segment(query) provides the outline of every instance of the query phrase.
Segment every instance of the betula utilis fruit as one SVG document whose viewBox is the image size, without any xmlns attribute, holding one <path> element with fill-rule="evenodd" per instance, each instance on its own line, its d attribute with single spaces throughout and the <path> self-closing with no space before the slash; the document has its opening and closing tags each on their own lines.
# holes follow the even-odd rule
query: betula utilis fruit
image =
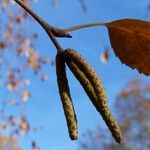
<svg viewBox="0 0 150 150">
<path fill-rule="evenodd" d="M 72 72 L 78 80 L 82 86 L 99 113 L 100 113 L 109 129 L 111 131 L 112 135 L 118 143 L 120 143 L 122 139 L 122 137 L 120 129 L 115 119 L 111 113 L 111 112 L 107 104 L 107 96 L 104 88 L 101 81 L 100 80 L 96 73 L 90 65 L 84 60 L 80 54 L 75 51 L 71 49 L 67 49 L 60 54 L 64 57 L 65 61 Z"/>
<path fill-rule="evenodd" d="M 58 84 L 59 92 L 61 99 L 62 104 L 67 123 L 69 135 L 72 140 L 76 140 L 78 135 L 77 126 L 77 121 L 75 112 L 73 104 L 70 93 L 70 91 L 67 78 L 66 73 L 65 63 L 62 57 L 60 57 L 60 54 L 57 54 L 56 59 L 56 68 L 57 80 Z"/>
</svg>

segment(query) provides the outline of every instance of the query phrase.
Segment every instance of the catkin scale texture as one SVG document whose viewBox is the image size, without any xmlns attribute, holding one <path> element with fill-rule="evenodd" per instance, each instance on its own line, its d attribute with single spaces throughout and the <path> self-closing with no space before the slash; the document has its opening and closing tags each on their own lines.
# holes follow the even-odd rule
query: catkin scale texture
<svg viewBox="0 0 150 150">
<path fill-rule="evenodd" d="M 72 102 L 69 88 L 66 73 L 65 63 L 63 59 L 60 55 L 61 54 L 57 54 L 56 59 L 56 68 L 57 80 L 58 84 L 59 92 L 65 115 L 67 123 L 69 135 L 72 140 L 76 140 L 78 135 L 77 126 L 77 121 L 75 111 L 73 106 L 73 102 Z"/>
<path fill-rule="evenodd" d="M 112 134 L 112 135 L 118 143 L 120 143 L 122 139 L 122 137 L 120 129 L 115 119 L 111 113 L 108 106 L 107 105 L 107 99 L 105 91 L 99 78 L 95 72 L 91 67 L 78 53 L 71 49 L 64 51 L 62 55 L 63 55 L 68 66 L 80 83 L 86 92 L 93 104 L 96 108 L 103 118 L 106 124 L 110 130 Z M 98 88 L 94 88 L 94 86 L 98 86 Z M 99 100 L 103 101 L 101 102 L 99 102 Z M 101 99 L 98 97 L 101 96 Z"/>
<path fill-rule="evenodd" d="M 70 59 L 76 63 L 76 64 L 85 75 L 89 80 L 92 85 L 97 96 L 98 102 L 99 107 L 105 107 L 107 104 L 107 96 L 104 88 L 102 83 L 94 70 L 83 58 L 80 54 L 72 49 L 67 49 L 63 54 L 67 56 L 64 56 Z"/>
<path fill-rule="evenodd" d="M 97 106 L 97 98 L 94 92 L 94 90 L 91 84 L 90 83 L 90 82 L 86 77 L 84 73 L 80 70 L 74 62 L 69 60 L 70 61 L 66 60 L 67 65 L 77 79 L 80 83 L 84 89 L 91 101 L 96 108 Z"/>
</svg>

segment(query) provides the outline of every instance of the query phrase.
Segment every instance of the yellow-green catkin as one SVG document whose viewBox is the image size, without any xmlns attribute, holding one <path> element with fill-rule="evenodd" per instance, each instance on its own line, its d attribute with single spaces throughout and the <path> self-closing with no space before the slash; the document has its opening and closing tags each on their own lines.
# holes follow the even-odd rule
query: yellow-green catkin
<svg viewBox="0 0 150 150">
<path fill-rule="evenodd" d="M 66 49 L 63 53 L 63 55 L 67 55 L 65 57 L 71 60 L 75 63 L 76 63 L 76 64 L 81 71 L 84 72 L 85 75 L 89 80 L 93 87 L 98 99 L 98 103 L 99 103 L 101 107 L 105 107 L 107 104 L 107 96 L 104 88 L 102 83 L 100 79 L 97 75 L 93 68 L 92 68 L 80 54 L 72 49 Z"/>
<path fill-rule="evenodd" d="M 63 59 L 60 55 L 61 54 L 57 54 L 56 59 L 56 68 L 57 80 L 58 84 L 59 92 L 65 115 L 67 123 L 69 135 L 72 140 L 76 140 L 78 135 L 77 126 L 77 121 L 75 112 L 72 100 L 71 101 L 70 89 L 69 91 L 68 81 L 66 76 L 66 72 L 65 63 Z"/>
<path fill-rule="evenodd" d="M 107 98 L 106 93 L 101 82 L 99 78 L 95 72 L 89 64 L 83 59 L 81 55 L 75 51 L 71 49 L 67 49 L 62 54 L 68 66 L 83 87 L 89 97 L 99 113 L 100 113 L 104 120 L 106 124 L 110 130 L 112 134 L 112 135 L 118 143 L 120 143 L 122 139 L 122 137 L 120 129 L 117 122 L 116 121 L 111 113 L 108 106 L 107 105 Z"/>
<path fill-rule="evenodd" d="M 66 60 L 67 65 L 72 72 L 78 80 L 84 89 L 91 101 L 96 108 L 98 106 L 96 106 L 97 104 L 97 98 L 93 88 L 90 82 L 83 72 L 81 71 L 73 61 L 70 61 Z"/>
</svg>

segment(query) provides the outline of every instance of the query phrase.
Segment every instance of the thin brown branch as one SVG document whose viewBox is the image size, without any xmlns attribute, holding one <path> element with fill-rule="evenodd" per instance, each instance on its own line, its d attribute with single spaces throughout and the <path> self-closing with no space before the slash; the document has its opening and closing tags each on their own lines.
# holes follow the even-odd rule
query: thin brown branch
<svg viewBox="0 0 150 150">
<path fill-rule="evenodd" d="M 51 31 L 55 36 L 56 37 L 62 37 L 71 38 L 72 36 L 70 34 L 63 30 L 52 26 L 53 25 L 50 25 L 47 23 L 41 18 L 31 10 L 27 7 L 29 6 L 27 6 L 20 0 L 13 0 L 17 3 L 25 10 L 40 24 L 44 29 L 46 32 L 49 32 L 50 29 Z"/>
<path fill-rule="evenodd" d="M 20 0 L 15 0 L 16 4 L 17 3 L 32 16 L 44 29 L 49 36 L 53 43 L 57 49 L 58 51 L 62 51 L 63 49 L 58 42 L 55 37 L 55 36 L 58 37 L 56 36 L 62 37 L 66 37 L 67 34 L 67 37 L 70 36 L 68 33 L 60 29 L 55 28 L 47 23 L 37 15 L 31 10 Z"/>
<path fill-rule="evenodd" d="M 55 46 L 58 52 L 63 51 L 64 50 L 58 42 L 56 38 L 52 32 L 49 32 L 48 34 L 50 38 Z"/>
<path fill-rule="evenodd" d="M 13 0 L 17 3 L 25 10 L 39 23 L 43 28 L 47 28 L 50 29 L 52 28 L 52 26 L 48 24 L 41 18 L 37 15 L 30 9 L 29 8 L 29 7 L 24 4 L 21 0 Z"/>
<path fill-rule="evenodd" d="M 55 37 L 69 37 L 70 39 L 71 35 L 67 32 L 69 32 L 82 29 L 85 28 L 97 26 L 105 26 L 106 24 L 107 23 L 103 23 L 99 22 L 86 24 L 75 26 L 70 27 L 65 29 L 62 29 L 56 28 L 52 26 L 47 23 L 41 18 L 31 10 L 20 0 L 13 0 L 17 3 L 32 16 L 44 29 L 49 36 L 53 43 L 59 52 L 60 51 L 64 49 L 62 48 L 61 47 Z"/>
</svg>

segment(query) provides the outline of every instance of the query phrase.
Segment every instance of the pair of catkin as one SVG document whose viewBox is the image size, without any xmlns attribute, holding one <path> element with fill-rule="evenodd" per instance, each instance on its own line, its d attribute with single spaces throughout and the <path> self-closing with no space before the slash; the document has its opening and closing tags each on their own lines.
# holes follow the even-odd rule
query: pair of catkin
<svg viewBox="0 0 150 150">
<path fill-rule="evenodd" d="M 104 88 L 102 84 L 102 83 L 97 75 L 90 65 L 83 59 L 81 55 L 72 49 L 66 49 L 66 50 L 59 53 L 56 57 L 57 78 L 59 89 L 60 94 L 64 109 L 65 114 L 71 139 L 77 139 L 77 124 L 76 117 L 73 106 L 70 94 L 68 83 L 66 76 L 65 67 L 65 62 L 80 83 L 84 89 L 88 96 L 91 101 L 97 110 L 101 115 L 102 117 L 112 134 L 112 135 L 118 143 L 120 143 L 122 139 L 122 137 L 120 129 L 115 119 L 112 115 L 107 105 L 107 96 Z M 71 108 L 65 108 L 69 106 Z M 68 110 L 68 111 L 65 110 L 69 109 Z M 63 96 L 66 95 L 68 96 Z"/>
</svg>

